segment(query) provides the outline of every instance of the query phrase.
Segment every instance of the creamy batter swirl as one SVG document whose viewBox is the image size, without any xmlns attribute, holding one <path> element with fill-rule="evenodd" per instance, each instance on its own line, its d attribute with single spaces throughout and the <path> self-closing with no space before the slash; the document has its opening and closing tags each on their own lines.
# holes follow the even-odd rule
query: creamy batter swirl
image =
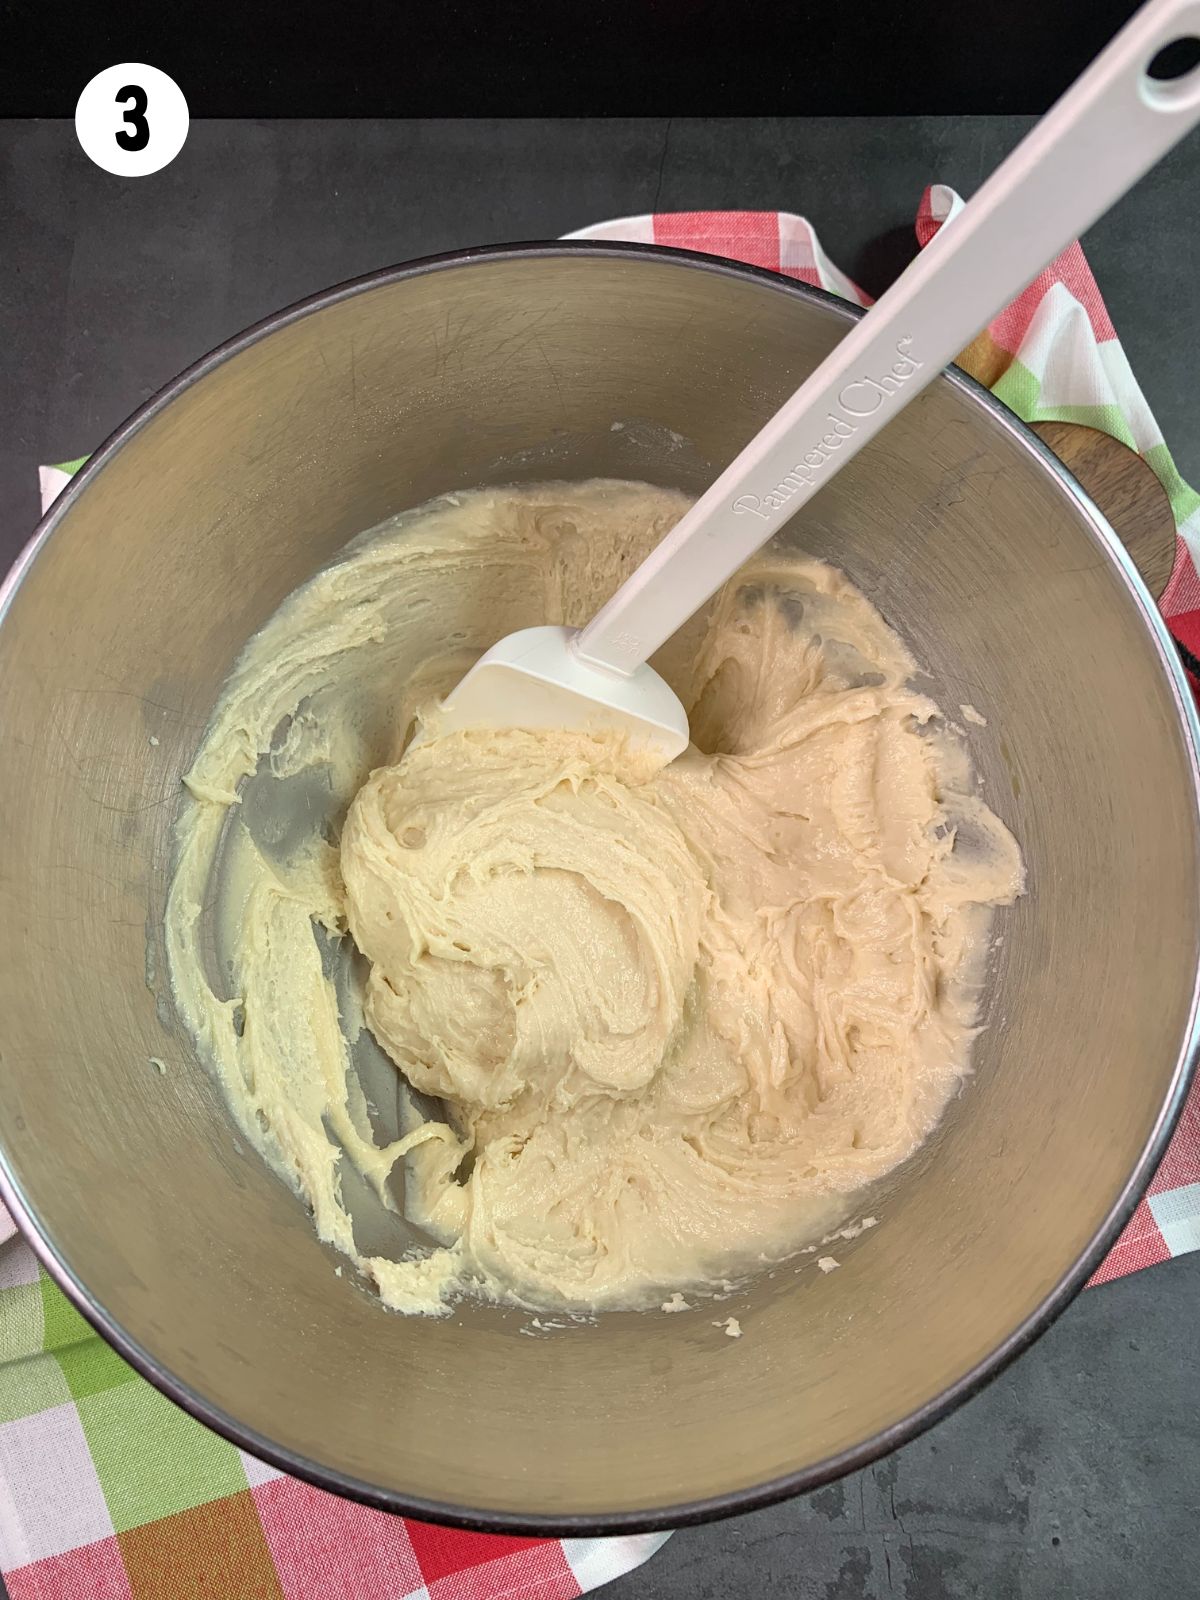
<svg viewBox="0 0 1200 1600">
<path fill-rule="evenodd" d="M 397 1309 L 437 1313 L 460 1291 L 547 1309 L 646 1305 L 786 1256 L 845 1215 L 853 1194 L 915 1151 L 967 1070 L 991 910 L 1021 892 L 1017 845 L 976 793 L 962 753 L 929 699 L 912 690 L 913 661 L 867 600 L 837 571 L 798 554 L 767 550 L 655 660 L 688 708 L 694 745 L 666 769 L 605 736 L 438 730 L 437 698 L 500 635 L 539 622 L 583 623 L 684 510 L 683 497 L 643 485 L 598 482 L 448 496 L 373 533 L 293 596 L 248 646 L 222 696 L 189 777 L 166 928 L 180 1008 L 247 1135 L 311 1204 L 319 1234 L 352 1256 Z M 387 1256 L 357 1242 L 345 1191 L 346 1161 L 433 1243 L 417 1256 Z M 355 1046 L 363 1024 L 419 1100 L 385 1133 L 357 1076 Z M 215 936 L 201 909 L 215 882 L 219 911 Z"/>
</svg>

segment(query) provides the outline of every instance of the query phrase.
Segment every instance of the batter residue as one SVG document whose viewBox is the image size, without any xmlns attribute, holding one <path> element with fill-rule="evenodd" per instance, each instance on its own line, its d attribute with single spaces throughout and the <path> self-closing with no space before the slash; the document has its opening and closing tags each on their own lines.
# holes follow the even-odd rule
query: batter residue
<svg viewBox="0 0 1200 1600">
<path fill-rule="evenodd" d="M 694 745 L 664 770 L 610 737 L 514 732 L 438 734 L 437 699 L 496 637 L 540 621 L 582 625 L 684 511 L 684 497 L 644 485 L 596 482 L 446 496 L 360 540 L 289 599 L 243 652 L 189 773 L 166 923 L 173 984 L 182 1013 L 247 1135 L 311 1205 L 319 1234 L 353 1257 L 399 1310 L 438 1312 L 463 1290 L 536 1308 L 646 1305 L 791 1253 L 845 1214 L 851 1194 L 913 1153 L 967 1069 L 990 910 L 1021 892 L 1016 842 L 981 800 L 934 704 L 909 686 L 915 664 L 867 600 L 835 569 L 770 547 L 655 659 L 688 708 Z M 349 1191 L 362 1184 L 431 1240 L 422 1253 L 357 1241 Z M 358 1067 L 373 1038 L 412 1091 L 389 1109 Z M 417 720 L 427 736 L 405 748 Z"/>
</svg>

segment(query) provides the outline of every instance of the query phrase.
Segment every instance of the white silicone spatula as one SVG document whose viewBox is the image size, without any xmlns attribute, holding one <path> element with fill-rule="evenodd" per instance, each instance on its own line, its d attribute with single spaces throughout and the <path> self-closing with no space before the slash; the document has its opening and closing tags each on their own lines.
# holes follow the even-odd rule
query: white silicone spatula
<svg viewBox="0 0 1200 1600">
<path fill-rule="evenodd" d="M 948 225 L 935 238 L 581 631 L 544 625 L 511 634 L 487 652 L 443 703 L 446 727 L 619 728 L 671 760 L 686 748 L 690 732 L 683 705 L 646 660 L 839 469 L 950 363 L 1001 307 L 1014 298 L 1065 245 L 1087 229 L 1200 120 L 1200 68 L 1166 83 L 1148 77 L 1147 67 L 1168 43 L 1200 35 L 1200 0 L 1150 0 Z"/>
</svg>

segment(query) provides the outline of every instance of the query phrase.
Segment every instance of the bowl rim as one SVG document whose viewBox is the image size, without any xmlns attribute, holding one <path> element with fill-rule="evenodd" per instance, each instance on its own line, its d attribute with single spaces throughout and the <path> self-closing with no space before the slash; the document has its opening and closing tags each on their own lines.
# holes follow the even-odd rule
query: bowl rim
<svg viewBox="0 0 1200 1600">
<path fill-rule="evenodd" d="M 234 1444 L 304 1482 L 388 1512 L 483 1533 L 559 1538 L 633 1534 L 670 1530 L 749 1512 L 818 1488 L 872 1463 L 923 1433 L 997 1377 L 1052 1324 L 1081 1290 L 1135 1211 L 1178 1122 L 1200 1054 L 1200 965 L 1198 960 L 1186 1024 L 1168 1092 L 1133 1169 L 1088 1244 L 1039 1306 L 959 1379 L 903 1418 L 857 1444 L 807 1467 L 756 1484 L 648 1511 L 597 1512 L 593 1514 L 525 1513 L 467 1507 L 388 1490 L 295 1453 L 239 1422 L 172 1373 L 122 1327 L 62 1260 L 22 1192 L 0 1145 L 0 1196 L 46 1271 L 95 1330 L 139 1373 L 190 1415 Z M 154 394 L 114 430 L 54 500 L 0 585 L 0 626 L 33 563 L 62 519 L 113 457 L 160 411 L 219 366 L 272 334 L 309 315 L 370 291 L 438 271 L 533 259 L 626 259 L 742 280 L 832 312 L 851 324 L 865 309 L 793 278 L 721 257 L 647 244 L 571 239 L 484 246 L 426 256 L 356 277 L 294 302 L 221 343 Z M 1107 554 L 1139 611 L 1172 691 L 1191 771 L 1194 822 L 1200 834 L 1200 719 L 1175 642 L 1123 544 L 1071 472 L 1018 416 L 971 376 L 953 364 L 936 381 L 956 385 L 1048 473 L 1077 508 L 1100 548 Z"/>
</svg>

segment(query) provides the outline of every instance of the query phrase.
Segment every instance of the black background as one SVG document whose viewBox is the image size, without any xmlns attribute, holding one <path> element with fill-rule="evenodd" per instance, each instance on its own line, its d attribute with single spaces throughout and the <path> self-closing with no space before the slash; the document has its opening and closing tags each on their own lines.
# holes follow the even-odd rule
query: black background
<svg viewBox="0 0 1200 1600">
<path fill-rule="evenodd" d="M 184 90 L 192 117 L 334 117 L 698 115 L 869 115 L 1038 113 L 1044 110 L 1136 8 L 1132 0 L 790 0 L 489 0 L 326 0 L 246 0 L 245 4 L 126 0 L 89 0 L 77 11 L 43 0 L 0 0 L 0 117 L 70 116 L 82 87 L 98 70 L 121 61 L 145 61 L 171 74 Z"/>
</svg>

